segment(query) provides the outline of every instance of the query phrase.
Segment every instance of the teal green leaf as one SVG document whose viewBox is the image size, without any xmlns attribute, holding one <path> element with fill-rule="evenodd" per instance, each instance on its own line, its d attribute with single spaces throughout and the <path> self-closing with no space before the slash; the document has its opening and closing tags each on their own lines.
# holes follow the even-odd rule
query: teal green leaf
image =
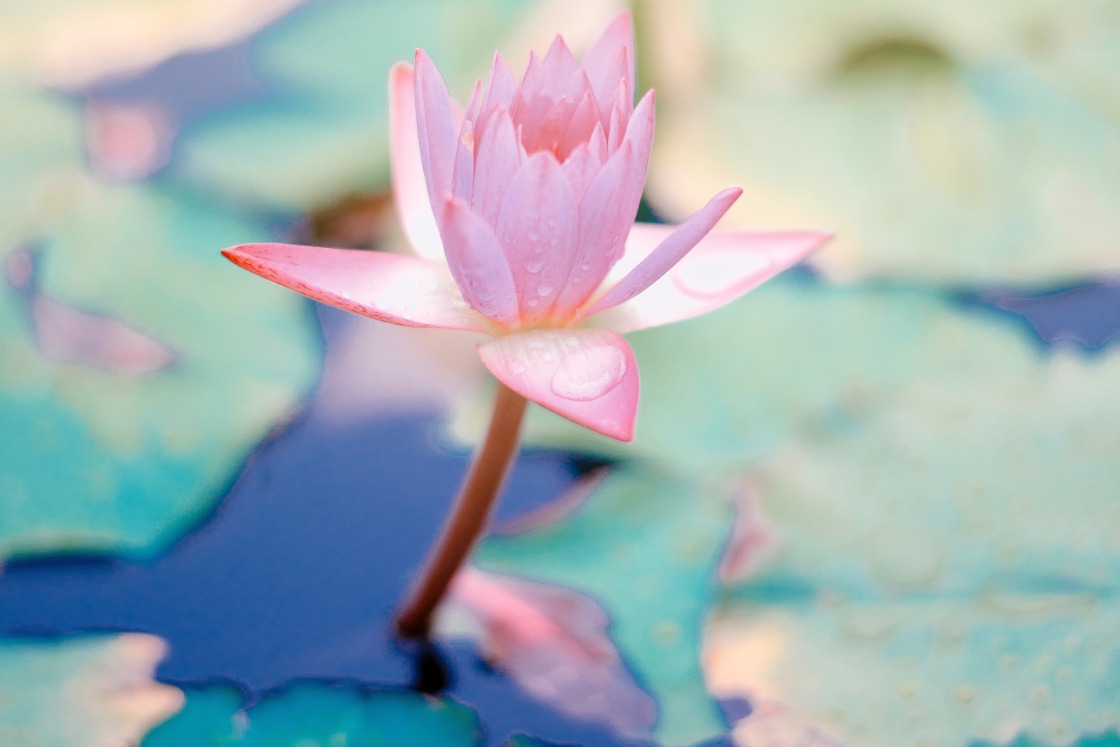
<svg viewBox="0 0 1120 747">
<path fill-rule="evenodd" d="M 173 190 L 88 185 L 83 201 L 48 233 L 37 237 L 39 268 L 33 287 L 0 286 L 0 450 L 0 557 L 64 550 L 155 553 L 210 510 L 251 447 L 292 410 L 317 376 L 318 333 L 301 299 L 237 271 L 216 250 L 239 241 L 269 238 L 267 227 L 258 220 Z M 174 355 L 170 364 L 144 373 L 110 370 L 80 360 L 61 359 L 44 347 L 43 306 L 124 323 Z"/>
<path fill-rule="evenodd" d="M 152 730 L 142 743 L 142 747 L 177 747 L 188 744 L 204 747 L 276 747 L 280 745 L 298 745 L 302 747 L 411 747 L 415 745 L 437 745 L 449 747 L 472 747 L 480 742 L 481 732 L 476 714 L 468 708 L 448 699 L 438 699 L 411 692 L 364 690 L 360 688 L 303 683 L 267 697 L 246 709 L 240 695 L 234 688 L 215 686 L 188 692 L 186 706 L 179 714 Z"/>
<path fill-rule="evenodd" d="M 712 0 L 699 4 L 707 13 L 676 14 L 677 40 L 647 67 L 660 89 L 658 146 L 651 164 L 650 195 L 654 204 L 676 220 L 689 215 L 719 189 L 737 182 L 746 188 L 744 207 L 729 223 L 741 226 L 803 225 L 837 230 L 837 238 L 812 260 L 833 278 L 884 277 L 975 283 L 1013 282 L 1037 285 L 1120 271 L 1114 238 L 1120 231 L 1120 185 L 1114 177 L 1120 161 L 1120 101 L 1115 93 L 1120 61 L 1114 50 L 1120 19 L 1113 6 L 1098 2 L 992 3 L 979 12 L 951 2 L 932 9 L 928 4 L 870 0 L 840 5 L 821 1 L 740 3 Z M 650 17 L 669 14 L 668 3 L 651 3 Z M 685 48 L 699 59 L 676 60 Z"/>
<path fill-rule="evenodd" d="M 387 80 L 390 67 L 399 60 L 411 61 L 416 48 L 425 48 L 440 67 L 456 95 L 465 100 L 471 83 L 486 72 L 494 49 L 529 3 L 524 0 L 488 0 L 467 5 L 447 0 L 419 4 L 405 0 L 333 0 L 300 8 L 250 39 L 259 74 L 272 91 L 262 102 L 241 105 L 190 128 L 181 138 L 180 176 L 231 196 L 292 211 L 303 211 L 360 190 L 388 188 Z"/>
<path fill-rule="evenodd" d="M 612 618 L 612 638 L 638 681 L 656 698 L 660 715 L 654 737 L 663 744 L 688 744 L 721 732 L 726 727 L 718 707 L 705 688 L 699 660 L 701 630 L 706 612 L 714 597 L 712 578 L 731 525 L 731 509 L 720 491 L 647 470 L 622 470 L 610 474 L 578 511 L 563 522 L 520 535 L 485 539 L 475 558 L 480 567 L 573 588 L 598 598 Z"/>
<path fill-rule="evenodd" d="M 46 229 L 73 201 L 81 185 L 84 166 L 84 143 L 79 108 L 61 96 L 12 85 L 0 85 L 0 107 L 5 113 L 0 122 L 0 203 L 0 257 Z"/>
<path fill-rule="evenodd" d="M 1091 736 L 1085 736 L 1073 743 L 1072 747 L 1120 747 L 1120 735 L 1114 732 Z M 998 745 L 991 743 L 977 743 L 972 747 L 1058 747 L 1055 743 L 1023 736 L 1005 745 Z"/>
<path fill-rule="evenodd" d="M 183 702 L 181 691 L 152 681 L 152 672 L 166 651 L 163 641 L 148 635 L 125 634 L 77 638 L 56 642 L 32 641 L 0 641 L 0 744 L 24 747 L 90 747 L 113 744 L 135 744 L 149 728 L 177 711 Z"/>
<path fill-rule="evenodd" d="M 787 718 L 799 717 L 853 744 L 867 745 L 967 744 L 974 738 L 1003 744 L 1021 733 L 1058 744 L 1120 726 L 1120 609 L 1117 599 L 1120 454 L 1120 352 L 1086 360 L 1062 354 L 1029 366 L 1013 359 L 966 378 L 935 369 L 858 427 L 839 421 L 786 443 L 749 475 L 754 498 L 775 540 L 746 581 L 734 589 L 710 629 L 710 676 L 716 693 L 746 697 L 757 705 L 781 703 Z M 766 716 L 748 716 L 735 730 L 747 741 L 767 730 Z"/>
<path fill-rule="evenodd" d="M 950 376 L 964 384 L 974 377 L 1005 366 L 1030 367 L 1039 365 L 1044 356 L 1026 345 L 1026 335 L 1006 317 L 955 307 L 935 295 L 908 289 L 859 290 L 782 277 L 712 315 L 629 335 L 640 367 L 642 385 L 636 437 L 632 444 L 616 445 L 534 407 L 530 415 L 527 436 L 530 441 L 631 457 L 647 457 L 686 473 L 704 475 L 749 467 L 775 448 L 804 433 L 810 433 L 836 422 L 857 423 L 879 409 L 888 407 L 899 393 L 932 375 Z"/>
</svg>

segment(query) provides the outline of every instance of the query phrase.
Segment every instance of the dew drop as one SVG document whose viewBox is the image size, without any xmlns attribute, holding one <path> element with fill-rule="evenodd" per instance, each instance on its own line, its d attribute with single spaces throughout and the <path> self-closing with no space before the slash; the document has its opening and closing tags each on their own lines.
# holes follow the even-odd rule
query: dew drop
<svg viewBox="0 0 1120 747">
<path fill-rule="evenodd" d="M 540 272 L 543 268 L 543 262 L 536 260 L 531 260 L 526 266 L 526 270 L 530 273 L 536 274 Z"/>
<path fill-rule="evenodd" d="M 580 265 L 580 269 L 584 271 L 586 271 L 590 269 L 590 262 L 588 261 L 583 261 Z"/>
<path fill-rule="evenodd" d="M 560 363 L 550 382 L 550 389 L 558 396 L 575 401 L 590 401 L 605 395 L 621 382 L 627 370 L 627 362 L 622 352 L 608 345 L 597 345 L 568 353 Z"/>
<path fill-rule="evenodd" d="M 532 298 L 527 301 L 527 305 L 531 308 L 536 308 L 539 304 L 539 300 L 535 298 Z"/>
<path fill-rule="evenodd" d="M 547 285 L 542 285 L 537 288 L 537 295 L 543 298 L 545 298 L 553 294 L 554 290 L 551 286 Z"/>
</svg>

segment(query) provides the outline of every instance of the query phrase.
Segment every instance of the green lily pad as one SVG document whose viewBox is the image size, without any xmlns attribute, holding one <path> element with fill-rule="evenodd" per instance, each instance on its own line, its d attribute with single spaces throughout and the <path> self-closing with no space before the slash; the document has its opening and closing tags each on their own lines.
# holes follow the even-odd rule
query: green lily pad
<svg viewBox="0 0 1120 747">
<path fill-rule="evenodd" d="M 481 731 L 474 711 L 451 700 L 434 698 L 411 692 L 370 691 L 359 688 L 305 683 L 268 696 L 246 709 L 241 694 L 231 687 L 214 686 L 188 692 L 185 708 L 176 716 L 152 730 L 142 743 L 142 747 L 177 747 L 188 744 L 204 747 L 298 745 L 302 747 L 409 747 L 416 745 L 474 746 L 480 743 Z"/>
<path fill-rule="evenodd" d="M 835 229 L 839 236 L 812 260 L 833 278 L 918 278 L 957 283 L 1018 282 L 1038 285 L 1120 271 L 1114 238 L 1120 230 L 1116 173 L 1120 165 L 1120 112 L 1114 84 L 1120 73 L 1120 58 L 1106 51 L 1120 26 L 1115 9 L 1096 2 L 995 3 L 976 13 L 951 2 L 931 9 L 928 4 L 870 0 L 840 6 L 815 0 L 742 4 L 713 0 L 702 4 L 708 12 L 681 19 L 680 33 L 701 56 L 682 82 L 679 69 L 662 62 L 668 81 L 651 173 L 651 201 L 675 219 L 683 218 L 728 183 L 742 183 L 747 192 L 743 207 L 730 221 L 741 226 L 806 225 Z"/>
<path fill-rule="evenodd" d="M 183 700 L 180 690 L 152 681 L 152 672 L 166 651 L 162 640 L 148 635 L 125 634 L 77 638 L 58 642 L 22 642 L 0 641 L 0 743 L 25 747 L 88 747 L 92 745 L 135 744 L 149 728 L 177 712 Z"/>
<path fill-rule="evenodd" d="M 1120 726 L 1116 695 L 1120 690 L 1120 607 L 1116 604 L 1118 553 L 1120 454 L 1120 352 L 1089 360 L 1059 355 L 1038 366 L 1005 365 L 967 380 L 935 369 L 857 429 L 840 422 L 789 442 L 749 476 L 757 506 L 777 540 L 758 561 L 754 573 L 733 591 L 709 631 L 709 674 L 716 692 L 744 696 L 761 706 L 736 729 L 748 741 L 768 730 L 767 718 L 798 718 L 847 742 L 864 745 L 968 744 L 975 738 L 1004 744 L 1020 733 L 1059 744 Z"/>
<path fill-rule="evenodd" d="M 190 128 L 181 136 L 180 176 L 240 199 L 292 211 L 303 211 L 357 191 L 388 188 L 388 70 L 399 60 L 411 61 L 416 48 L 426 49 L 440 67 L 456 94 L 466 99 L 468 84 L 485 73 L 498 42 L 529 4 L 524 0 L 492 0 L 467 6 L 448 0 L 420 4 L 399 0 L 371 3 L 360 0 L 333 0 L 301 7 L 250 39 L 259 73 L 273 93 L 265 100 L 236 107 Z"/>
<path fill-rule="evenodd" d="M 84 146 L 80 113 L 77 107 L 59 96 L 13 85 L 0 86 L 0 106 L 6 113 L 0 121 L 0 201 L 4 208 L 0 213 L 0 257 L 28 241 L 51 224 L 74 200 L 83 182 Z"/>
<path fill-rule="evenodd" d="M 957 307 L 932 294 L 910 289 L 859 290 L 782 277 L 719 311 L 694 320 L 629 335 L 640 367 L 642 386 L 636 439 L 630 444 L 617 445 L 536 408 L 531 408 L 526 438 L 533 443 L 563 446 L 627 458 L 645 457 L 685 473 L 704 475 L 746 468 L 791 439 L 840 422 L 855 424 L 890 404 L 900 392 L 932 374 L 956 377 L 963 384 L 989 371 L 1007 367 L 1028 368 L 1041 365 L 1044 355 L 1028 346 L 1025 334 L 1010 318 Z"/>
<path fill-rule="evenodd" d="M 38 273 L 26 287 L 0 286 L 0 417 L 6 425 L 0 437 L 0 558 L 54 551 L 119 551 L 144 554 L 158 551 L 209 510 L 249 450 L 305 395 L 317 376 L 317 332 L 303 301 L 235 270 L 216 252 L 221 246 L 270 235 L 262 222 L 184 193 L 167 190 L 89 185 L 84 201 L 48 234 L 39 237 Z M 171 358 L 148 370 L 129 368 L 127 347 L 121 369 L 107 369 L 100 358 L 82 358 L 95 343 L 67 334 L 75 318 L 97 329 L 97 320 L 108 319 Z M 101 346 L 111 348 L 118 339 L 108 335 Z M 61 314 L 54 324 L 44 308 Z"/>
<path fill-rule="evenodd" d="M 722 732 L 727 727 L 718 706 L 706 691 L 700 667 L 699 652 L 702 623 L 714 595 L 712 579 L 730 526 L 731 509 L 722 492 L 647 470 L 622 470 L 609 474 L 584 505 L 563 522 L 519 535 L 486 538 L 474 558 L 480 567 L 565 586 L 595 596 L 613 619 L 609 632 L 637 680 L 655 697 L 660 712 L 654 736 L 661 744 L 689 744 Z"/>
</svg>

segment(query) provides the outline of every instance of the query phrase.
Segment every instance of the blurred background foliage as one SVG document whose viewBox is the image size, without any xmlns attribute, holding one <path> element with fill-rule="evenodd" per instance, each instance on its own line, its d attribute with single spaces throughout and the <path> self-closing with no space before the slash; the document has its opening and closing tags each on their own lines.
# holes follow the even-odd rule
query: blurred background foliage
<svg viewBox="0 0 1120 747">
<path fill-rule="evenodd" d="M 935 4 L 901 0 L 634 0 L 641 82 L 658 90 L 658 131 L 646 199 L 654 216 L 678 221 L 731 182 L 747 188 L 727 227 L 829 227 L 839 236 L 805 266 L 715 315 L 632 336 L 644 379 L 638 439 L 620 447 L 535 408 L 526 429 L 530 446 L 621 462 L 536 517 L 482 543 L 478 567 L 559 589 L 557 598 L 512 587 L 519 604 L 498 613 L 463 599 L 468 625 L 445 624 L 446 637 L 471 636 L 519 686 L 574 718 L 600 722 L 630 743 L 695 744 L 722 737 L 743 745 L 1111 745 L 1120 724 L 1120 622 L 1116 605 L 1120 533 L 1120 71 L 1120 5 L 1113 0 L 1028 0 Z M 308 301 L 230 268 L 216 250 L 245 241 L 289 240 L 396 250 L 401 241 L 389 209 L 385 79 L 391 63 L 426 48 L 461 96 L 499 47 L 518 65 L 559 31 L 578 49 L 623 3 L 604 0 L 430 0 L 102 0 L 0 1 L 0 561 L 94 554 L 148 562 L 212 513 L 260 444 L 282 433 L 310 397 L 375 418 L 395 398 L 438 403 L 450 426 L 432 449 L 465 448 L 479 431 L 489 387 L 470 358 L 473 340 L 409 332 L 340 386 L 316 388 L 327 350 Z M 181 690 L 151 681 L 164 646 L 156 637 L 126 632 L 45 640 L 13 633 L 0 639 L 0 736 L 13 744 L 88 745 L 145 740 L 145 745 L 502 743 L 470 704 L 361 683 L 297 683 L 249 703 L 232 684 Z M 651 698 L 657 717 L 625 718 L 530 682 L 532 675 L 617 686 L 638 710 Z M 499 615 L 542 614 L 551 637 L 533 643 Z M 556 650 L 605 651 L 591 666 L 556 667 Z M 584 630 L 565 606 L 605 612 L 610 622 Z M 360 392 L 373 379 L 388 389 L 371 406 Z M 447 372 L 436 383 L 415 383 L 416 367 Z"/>
</svg>

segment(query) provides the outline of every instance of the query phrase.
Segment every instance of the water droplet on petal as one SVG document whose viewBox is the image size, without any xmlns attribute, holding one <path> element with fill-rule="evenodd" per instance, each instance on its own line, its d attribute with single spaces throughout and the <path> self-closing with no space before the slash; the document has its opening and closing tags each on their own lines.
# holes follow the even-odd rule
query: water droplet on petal
<svg viewBox="0 0 1120 747">
<path fill-rule="evenodd" d="M 534 260 L 529 262 L 526 266 L 526 270 L 530 273 L 539 273 L 543 268 L 543 262 L 538 260 Z"/>
<path fill-rule="evenodd" d="M 537 293 L 540 297 L 545 298 L 553 294 L 554 290 L 551 286 L 546 285 L 542 285 L 537 288 Z"/>
<path fill-rule="evenodd" d="M 590 269 L 590 262 L 588 261 L 583 261 L 580 265 L 580 269 L 584 271 L 586 271 Z"/>
<path fill-rule="evenodd" d="M 532 298 L 527 301 L 527 305 L 531 308 L 536 308 L 539 304 L 539 303 L 538 299 Z"/>
<path fill-rule="evenodd" d="M 552 378 L 550 388 L 557 395 L 573 401 L 590 401 L 605 395 L 621 382 L 627 370 L 626 358 L 620 350 L 607 345 L 597 345 L 570 353 L 564 357 Z"/>
</svg>

